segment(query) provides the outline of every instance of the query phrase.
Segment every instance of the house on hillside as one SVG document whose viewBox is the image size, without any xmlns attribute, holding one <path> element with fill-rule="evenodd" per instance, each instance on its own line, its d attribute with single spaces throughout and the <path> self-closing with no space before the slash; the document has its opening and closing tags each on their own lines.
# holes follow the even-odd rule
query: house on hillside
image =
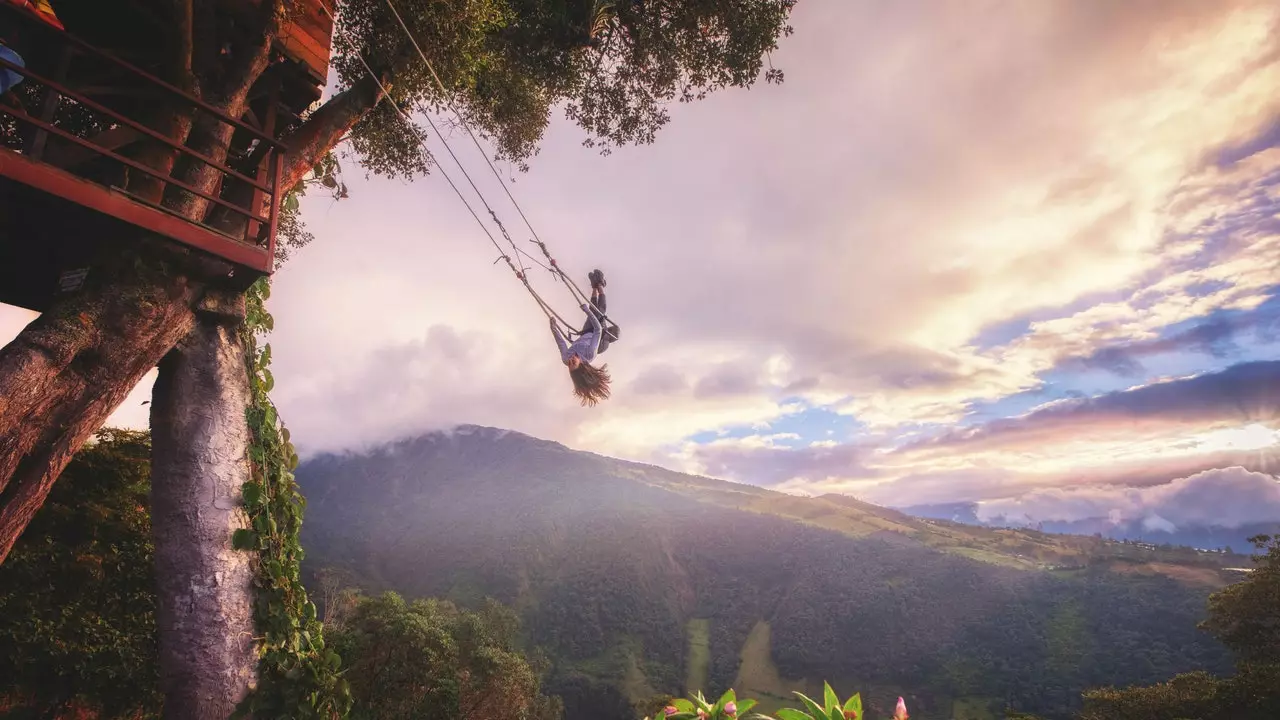
<svg viewBox="0 0 1280 720">
<path fill-rule="evenodd" d="M 272 64 L 251 89 L 247 111 L 232 118 L 172 82 L 175 34 L 171 20 L 157 14 L 155 4 L 142 0 L 0 0 L 0 73 L 7 74 L 0 100 L 0 301 L 41 312 L 61 293 L 76 291 L 95 255 L 141 235 L 171 240 L 243 285 L 272 271 L 279 200 L 285 188 L 277 187 L 284 154 L 278 139 L 300 121 L 299 116 L 321 96 L 328 73 L 333 0 L 305 0 L 275 41 Z M 233 131 L 225 160 L 204 154 L 173 140 L 158 110 L 178 108 L 200 122 L 221 124 Z M 220 0 L 219 33 L 237 33 L 240 19 L 251 17 L 261 0 Z M 203 191 L 179 180 L 177 169 L 199 163 L 216 172 L 213 190 Z M 209 209 L 199 221 L 172 210 L 174 196 L 186 193 L 200 197 Z"/>
</svg>

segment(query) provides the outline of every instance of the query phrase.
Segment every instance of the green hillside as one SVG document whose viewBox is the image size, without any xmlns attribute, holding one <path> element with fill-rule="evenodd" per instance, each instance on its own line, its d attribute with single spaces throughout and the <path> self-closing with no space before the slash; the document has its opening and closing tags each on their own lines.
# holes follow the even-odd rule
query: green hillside
<svg viewBox="0 0 1280 720">
<path fill-rule="evenodd" d="M 1089 538 L 1057 537 L 1029 531 L 983 529 L 912 517 L 842 497 L 803 498 L 601 457 L 513 433 L 473 427 L 382 447 L 368 454 L 316 457 L 297 471 L 309 503 L 303 533 L 308 568 L 343 567 L 369 590 L 394 589 L 410 596 L 445 596 L 467 604 L 488 594 L 520 610 L 529 644 L 541 646 L 555 662 L 548 689 L 564 697 L 567 720 L 631 720 L 638 705 L 658 694 L 680 694 L 697 682 L 710 694 L 731 687 L 769 702 L 829 679 L 842 694 L 861 689 L 870 706 L 869 717 L 887 717 L 898 694 L 907 696 L 915 720 L 987 716 L 1008 707 L 1066 718 L 1088 686 L 1153 682 L 1192 668 L 1224 671 L 1229 665 L 1225 649 L 1195 629 L 1210 588 L 1226 581 L 1222 564 L 1247 565 L 1242 559 L 1175 549 L 1150 549 Z"/>
</svg>

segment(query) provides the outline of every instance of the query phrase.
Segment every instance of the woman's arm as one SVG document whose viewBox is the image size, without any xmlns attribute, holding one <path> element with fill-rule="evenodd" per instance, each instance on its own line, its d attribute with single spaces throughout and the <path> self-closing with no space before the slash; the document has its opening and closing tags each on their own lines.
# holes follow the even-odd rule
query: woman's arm
<svg viewBox="0 0 1280 720">
<path fill-rule="evenodd" d="M 568 362 L 569 350 L 566 339 L 564 338 L 558 325 L 554 319 L 550 319 L 550 325 L 561 353 L 562 361 Z"/>
</svg>

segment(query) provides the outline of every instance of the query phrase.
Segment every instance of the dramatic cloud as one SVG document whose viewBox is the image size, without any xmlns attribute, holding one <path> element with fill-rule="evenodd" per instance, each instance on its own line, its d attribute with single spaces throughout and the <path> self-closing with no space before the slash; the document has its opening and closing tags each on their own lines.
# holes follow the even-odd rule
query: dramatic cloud
<svg viewBox="0 0 1280 720">
<path fill-rule="evenodd" d="M 1066 442 L 1085 438 L 1132 437 L 1189 427 L 1197 429 L 1258 423 L 1280 426 L 1280 361 L 1240 364 L 1224 371 L 1182 379 L 1161 381 L 1128 390 L 1090 398 L 1055 401 L 1024 416 L 997 420 L 978 427 L 950 431 L 936 438 L 908 445 L 898 452 L 914 455 L 948 453 L 989 449 L 1007 449 Z"/>
<path fill-rule="evenodd" d="M 1146 529 L 1172 531 L 1186 527 L 1220 527 L 1232 529 L 1253 523 L 1280 522 L 1280 479 L 1270 475 L 1248 471 L 1240 467 L 1228 467 L 1199 473 L 1164 484 L 1145 488 L 1128 488 L 1109 486 L 1037 489 L 1017 497 L 983 502 L 978 505 L 977 516 L 985 522 L 996 520 L 1015 522 L 1066 521 L 1106 518 L 1115 523 L 1141 522 Z"/>
<path fill-rule="evenodd" d="M 688 468 L 802 492 L 846 491 L 893 504 L 1004 497 L 1060 484 L 1159 484 L 1225 463 L 1265 469 L 1280 400 L 1276 366 L 1277 334 L 1276 292 L 1280 247 L 1280 6 L 1270 0 L 1203 2 L 1068 0 L 998 4 L 808 0 L 795 8 L 795 32 L 770 59 L 786 71 L 786 82 L 676 106 L 655 144 L 597 155 L 571 124 L 555 118 L 531 171 L 511 185 L 526 214 L 566 268 L 603 268 L 622 337 L 603 357 L 614 377 L 614 398 L 591 410 L 578 407 L 543 315 L 438 174 L 413 183 L 359 177 L 358 165 L 346 163 L 351 200 L 303 199 L 306 220 L 317 239 L 276 275 L 272 300 L 276 398 L 300 445 L 310 450 L 337 450 L 464 422 L 511 428 L 593 451 Z M 474 148 L 454 142 L 476 181 L 520 244 L 528 235 Z M 533 282 L 568 317 L 576 304 L 536 267 Z"/>
</svg>

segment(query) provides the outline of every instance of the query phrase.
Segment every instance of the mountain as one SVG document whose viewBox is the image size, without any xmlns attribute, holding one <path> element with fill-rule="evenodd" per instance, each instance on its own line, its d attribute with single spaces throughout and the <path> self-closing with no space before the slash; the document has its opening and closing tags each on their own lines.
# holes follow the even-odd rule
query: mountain
<svg viewBox="0 0 1280 720">
<path fill-rule="evenodd" d="M 298 480 L 308 500 L 302 539 L 307 550 L 306 569 L 338 568 L 371 593 L 392 588 L 408 596 L 443 596 L 467 605 L 489 595 L 513 606 L 522 616 L 528 643 L 542 648 L 554 663 L 548 689 L 564 697 L 567 720 L 633 720 L 636 704 L 653 696 L 699 688 L 712 693 L 731 687 L 774 704 L 796 689 L 814 691 L 826 678 L 843 694 L 861 691 L 873 706 L 868 718 L 887 717 L 898 694 L 906 696 L 915 718 L 994 718 L 1006 706 L 1063 718 L 1077 706 L 1080 691 L 1090 686 L 1154 682 L 1193 668 L 1224 672 L 1230 665 L 1225 650 L 1196 629 L 1208 592 L 1232 579 L 1222 567 L 1246 566 L 1244 558 L 1177 549 L 1155 550 L 1089 537 L 1058 537 L 1023 529 L 993 529 L 920 518 L 839 496 L 804 498 L 571 450 L 559 444 L 491 428 L 465 427 L 390 444 L 364 454 L 319 455 L 297 468 Z"/>
<path fill-rule="evenodd" d="M 1215 550 L 1229 548 L 1233 553 L 1250 554 L 1255 550 L 1248 538 L 1263 534 L 1274 535 L 1280 532 L 1280 522 L 1247 524 L 1237 527 L 1198 525 L 1183 525 L 1172 529 L 1154 528 L 1152 523 L 1142 519 L 1119 521 L 1103 516 L 1067 521 L 998 516 L 985 519 L 980 518 L 978 503 L 972 502 L 909 506 L 901 508 L 902 512 L 917 518 L 946 520 L 966 524 L 994 528 L 1032 528 L 1047 533 L 1081 535 L 1099 535 L 1110 540 L 1126 540 L 1156 545 L 1170 545 Z"/>
</svg>

